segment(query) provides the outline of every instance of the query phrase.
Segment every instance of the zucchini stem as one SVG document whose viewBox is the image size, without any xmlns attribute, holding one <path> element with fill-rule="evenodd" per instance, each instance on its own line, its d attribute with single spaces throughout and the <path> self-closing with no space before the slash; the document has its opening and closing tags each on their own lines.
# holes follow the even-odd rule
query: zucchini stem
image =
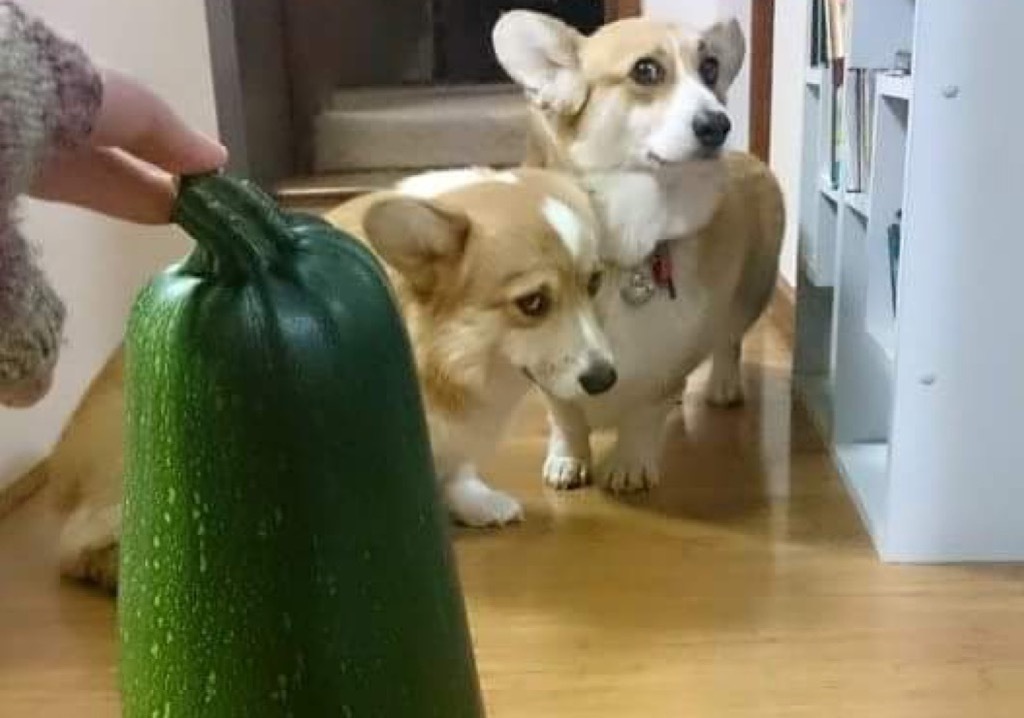
<svg viewBox="0 0 1024 718">
<path fill-rule="evenodd" d="M 273 200 L 254 184 L 218 173 L 183 177 L 171 219 L 181 227 L 207 252 L 213 257 L 216 270 L 234 279 L 267 271 L 295 249 L 296 245 L 284 215 Z"/>
</svg>

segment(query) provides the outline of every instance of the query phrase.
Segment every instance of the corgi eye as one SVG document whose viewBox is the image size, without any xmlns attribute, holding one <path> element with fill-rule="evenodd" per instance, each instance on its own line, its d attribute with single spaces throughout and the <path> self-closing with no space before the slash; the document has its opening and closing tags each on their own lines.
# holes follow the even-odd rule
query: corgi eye
<svg viewBox="0 0 1024 718">
<path fill-rule="evenodd" d="M 667 73 L 665 67 L 658 61 L 652 58 L 646 57 L 637 61 L 632 68 L 630 74 L 630 78 L 640 86 L 651 87 L 660 85 L 665 81 Z"/>
<path fill-rule="evenodd" d="M 544 291 L 538 291 L 520 297 L 515 300 L 515 304 L 519 311 L 524 315 L 531 318 L 540 318 L 546 315 L 550 311 L 551 305 L 551 301 L 549 295 Z"/>
<path fill-rule="evenodd" d="M 590 297 L 595 297 L 598 293 L 601 287 L 603 277 L 602 273 L 598 271 L 589 276 L 587 286 L 587 292 Z"/>
<path fill-rule="evenodd" d="M 720 70 L 720 64 L 717 58 L 711 57 L 705 57 L 700 63 L 698 70 L 701 79 L 707 86 L 711 87 L 717 84 Z"/>
</svg>

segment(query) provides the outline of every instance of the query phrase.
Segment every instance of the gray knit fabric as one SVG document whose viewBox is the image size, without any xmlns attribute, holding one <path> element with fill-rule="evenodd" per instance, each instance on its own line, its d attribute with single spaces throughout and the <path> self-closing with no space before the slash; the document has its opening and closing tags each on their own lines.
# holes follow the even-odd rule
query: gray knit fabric
<svg viewBox="0 0 1024 718">
<path fill-rule="evenodd" d="M 88 137 L 102 97 L 101 77 L 80 48 L 56 35 L 38 20 L 29 16 L 13 2 L 0 0 L 0 399 L 7 395 L 30 392 L 33 386 L 45 386 L 56 361 L 62 339 L 65 308 L 36 261 L 35 253 L 18 229 L 14 211 L 17 198 L 27 190 L 39 170 L 53 152 L 74 148 Z"/>
</svg>

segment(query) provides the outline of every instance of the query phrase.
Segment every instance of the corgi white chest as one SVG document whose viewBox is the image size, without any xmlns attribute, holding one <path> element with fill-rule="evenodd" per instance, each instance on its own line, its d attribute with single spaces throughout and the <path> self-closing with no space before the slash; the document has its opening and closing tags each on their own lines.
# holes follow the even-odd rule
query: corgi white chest
<svg viewBox="0 0 1024 718">
<path fill-rule="evenodd" d="M 691 183 L 695 190 L 688 195 L 679 191 L 677 182 L 658 182 L 658 176 L 650 173 L 629 173 L 614 184 L 603 177 L 591 184 L 596 204 L 600 207 L 610 240 L 601 248 L 605 259 L 620 267 L 611 272 L 596 301 L 599 318 L 612 346 L 619 375 L 618 384 L 605 395 L 584 398 L 579 402 L 591 426 L 608 426 L 620 419 L 625 406 L 674 399 L 685 383 L 685 378 L 710 351 L 716 325 L 721 322 L 729 304 L 719 288 L 702 278 L 700 238 L 696 233 L 713 217 L 722 190 L 721 169 L 709 166 L 709 171 Z M 671 270 L 672 293 L 653 276 L 650 257 L 661 242 Z M 636 271 L 646 276 L 651 296 L 631 300 L 629 286 Z M 632 260 L 628 265 L 620 260 L 625 257 Z"/>
<path fill-rule="evenodd" d="M 603 242 L 602 253 L 605 259 L 621 267 L 635 267 L 652 253 L 660 241 L 692 234 L 710 222 L 725 187 L 726 173 L 719 161 L 689 163 L 676 169 L 668 169 L 659 172 L 641 171 L 621 171 L 584 176 L 583 181 L 588 187 L 604 223 L 606 233 L 615 240 Z"/>
<path fill-rule="evenodd" d="M 696 242 L 684 238 L 670 243 L 675 291 L 674 299 L 665 286 L 655 286 L 651 298 L 637 305 L 623 298 L 622 292 L 629 280 L 629 271 L 623 271 L 610 278 L 597 300 L 599 317 L 612 346 L 619 374 L 618 383 L 606 394 L 580 400 L 592 427 L 610 425 L 619 419 L 625 406 L 670 399 L 682 389 L 686 376 L 710 349 L 713 333 L 716 299 L 714 290 L 696 280 Z"/>
</svg>

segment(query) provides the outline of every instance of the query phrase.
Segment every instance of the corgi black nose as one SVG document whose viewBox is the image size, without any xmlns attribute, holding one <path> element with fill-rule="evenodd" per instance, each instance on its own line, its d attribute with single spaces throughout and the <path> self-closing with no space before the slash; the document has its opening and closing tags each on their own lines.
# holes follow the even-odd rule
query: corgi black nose
<svg viewBox="0 0 1024 718">
<path fill-rule="evenodd" d="M 612 388 L 617 381 L 617 373 L 614 367 L 609 363 L 602 361 L 593 363 L 579 378 L 579 382 L 581 386 L 588 395 L 598 395 L 606 392 Z"/>
<path fill-rule="evenodd" d="M 697 138 L 703 147 L 709 149 L 717 149 L 723 146 L 732 128 L 730 119 L 726 113 L 704 111 L 697 114 L 693 121 L 693 130 Z"/>
</svg>

